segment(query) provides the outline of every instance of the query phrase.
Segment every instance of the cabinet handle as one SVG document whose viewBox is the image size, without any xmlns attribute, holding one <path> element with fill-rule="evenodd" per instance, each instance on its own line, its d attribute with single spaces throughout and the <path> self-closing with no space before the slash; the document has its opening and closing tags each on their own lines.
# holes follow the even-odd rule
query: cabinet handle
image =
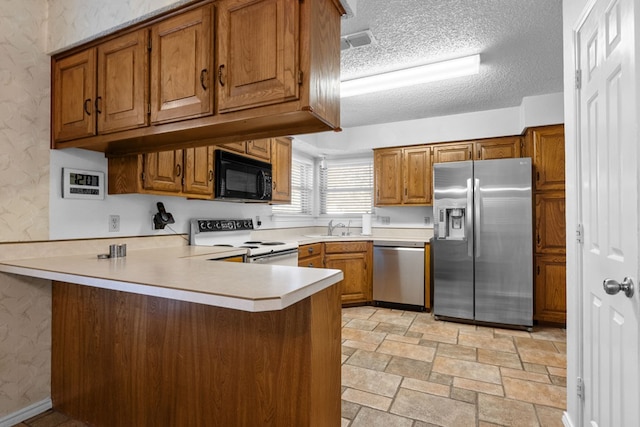
<svg viewBox="0 0 640 427">
<path fill-rule="evenodd" d="M 99 101 L 103 98 L 100 96 L 98 96 L 95 101 L 95 110 L 98 115 L 99 113 L 100 115 L 101 111 L 99 107 Z"/>
<path fill-rule="evenodd" d="M 308 267 L 313 267 L 314 266 L 312 262 L 308 264 Z"/>
<path fill-rule="evenodd" d="M 209 172 L 209 182 L 212 182 L 213 180 L 213 172 L 211 169 Z"/>
<path fill-rule="evenodd" d="M 88 104 L 92 103 L 91 102 L 91 99 L 86 99 L 84 102 L 84 110 L 86 114 L 90 116 L 91 114 L 91 113 L 88 109 Z"/>
<path fill-rule="evenodd" d="M 313 253 L 314 251 L 314 249 L 312 248 L 308 248 L 308 253 Z"/>
<path fill-rule="evenodd" d="M 277 183 L 278 182 L 274 181 L 272 183 L 272 190 L 276 190 Z"/>
<path fill-rule="evenodd" d="M 179 177 L 180 177 L 182 172 L 182 168 L 180 164 L 176 165 L 176 176 Z"/>
<path fill-rule="evenodd" d="M 205 84 L 205 77 L 208 71 L 206 68 L 201 71 L 200 78 L 201 85 L 203 89 L 204 90 L 206 91 L 207 90 L 207 86 Z"/>
<path fill-rule="evenodd" d="M 218 69 L 218 79 L 221 86 L 225 86 L 225 82 L 223 80 L 222 76 L 225 65 L 223 64 L 221 64 Z"/>
</svg>

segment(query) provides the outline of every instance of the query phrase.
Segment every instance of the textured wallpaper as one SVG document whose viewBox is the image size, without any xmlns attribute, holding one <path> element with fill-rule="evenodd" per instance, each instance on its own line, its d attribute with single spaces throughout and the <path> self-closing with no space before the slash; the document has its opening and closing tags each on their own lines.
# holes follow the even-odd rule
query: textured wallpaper
<svg viewBox="0 0 640 427">
<path fill-rule="evenodd" d="M 50 59 L 44 52 L 46 14 L 46 1 L 3 0 L 0 9 L 0 85 L 0 242 L 48 239 L 49 150 Z"/>
</svg>

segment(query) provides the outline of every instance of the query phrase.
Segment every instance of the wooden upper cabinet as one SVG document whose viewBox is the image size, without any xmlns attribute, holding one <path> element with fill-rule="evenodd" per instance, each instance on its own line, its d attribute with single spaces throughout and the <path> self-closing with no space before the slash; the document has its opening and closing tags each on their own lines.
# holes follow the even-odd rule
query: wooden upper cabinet
<svg viewBox="0 0 640 427">
<path fill-rule="evenodd" d="M 252 140 L 246 141 L 246 153 L 255 157 L 263 159 L 267 162 L 271 160 L 271 156 L 272 140 L 269 138 L 265 139 Z"/>
<path fill-rule="evenodd" d="M 432 196 L 432 181 L 431 147 L 422 147 L 408 148 L 403 149 L 403 180 L 405 185 L 403 199 L 403 204 L 409 204 L 424 205 L 431 204 Z"/>
<path fill-rule="evenodd" d="M 149 34 L 148 30 L 140 30 L 104 43 L 98 46 L 98 95 L 96 104 L 99 133 L 105 133 L 139 127 L 148 125 L 149 80 L 148 57 L 148 48 Z"/>
<path fill-rule="evenodd" d="M 218 21 L 218 62 L 218 111 L 227 112 L 258 106 L 272 104 L 297 99 L 299 95 L 299 0 L 223 0 L 217 3 Z"/>
<path fill-rule="evenodd" d="M 212 5 L 206 5 L 200 8 L 186 12 L 163 21 L 151 28 L 151 123 L 157 123 L 209 115 L 213 113 L 213 81 L 212 77 L 213 59 L 213 48 Z"/>
<path fill-rule="evenodd" d="M 474 158 L 476 160 L 483 160 L 509 158 L 517 158 L 521 156 L 521 144 L 522 140 L 520 136 L 514 136 L 510 137 L 494 138 L 475 141 Z"/>
<path fill-rule="evenodd" d="M 277 203 L 284 203 L 286 204 L 291 202 L 291 177 L 292 155 L 292 144 L 289 138 L 283 137 L 281 138 L 271 138 L 271 145 L 272 181 L 273 185 L 272 194 L 272 202 Z"/>
<path fill-rule="evenodd" d="M 562 254 L 566 253 L 566 228 L 565 199 L 564 192 L 551 192 L 537 193 L 535 196 L 536 222 L 535 235 L 536 243 L 535 249 L 536 253 L 551 253 Z"/>
<path fill-rule="evenodd" d="M 65 58 L 55 61 L 53 67 L 53 137 L 55 141 L 63 141 L 95 135 L 96 131 L 95 109 L 96 93 L 96 48 L 91 48 Z"/>
<path fill-rule="evenodd" d="M 184 150 L 184 176 L 183 191 L 191 195 L 203 195 L 209 198 L 213 198 L 214 189 L 213 185 L 214 181 L 213 163 L 214 147 L 197 147 L 195 148 L 189 148 Z"/>
<path fill-rule="evenodd" d="M 450 144 L 437 144 L 433 146 L 433 163 L 453 162 L 457 161 L 472 160 L 473 142 L 468 143 Z"/>
<path fill-rule="evenodd" d="M 143 171 L 144 174 L 143 185 L 144 190 L 152 190 L 168 192 L 180 192 L 182 189 L 182 180 L 184 168 L 183 165 L 183 150 L 156 152 L 143 155 L 144 160 Z"/>
<path fill-rule="evenodd" d="M 564 129 L 564 125 L 556 125 L 543 127 L 529 128 L 526 134 L 526 144 L 533 160 L 534 167 L 535 191 L 554 190 L 564 190 L 565 186 L 565 152 Z"/>
<path fill-rule="evenodd" d="M 402 148 L 390 148 L 388 149 L 380 149 L 374 151 L 374 177 L 375 199 L 375 205 L 398 205 L 402 203 L 403 191 L 402 168 Z"/>
</svg>

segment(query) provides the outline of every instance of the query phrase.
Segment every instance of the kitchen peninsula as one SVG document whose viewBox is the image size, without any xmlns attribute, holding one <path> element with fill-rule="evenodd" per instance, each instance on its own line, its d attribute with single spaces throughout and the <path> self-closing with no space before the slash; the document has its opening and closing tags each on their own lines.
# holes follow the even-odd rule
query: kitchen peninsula
<svg viewBox="0 0 640 427">
<path fill-rule="evenodd" d="M 245 426 L 267 425 L 325 426 L 340 425 L 340 290 L 334 285 L 344 277 L 339 270 L 316 269 L 236 263 L 210 260 L 236 255 L 239 251 L 219 248 L 174 247 L 158 249 L 132 250 L 125 258 L 97 259 L 95 254 L 62 256 L 1 261 L 1 272 L 53 280 L 52 363 L 52 400 L 55 409 L 95 426 L 146 426 L 169 425 Z"/>
</svg>

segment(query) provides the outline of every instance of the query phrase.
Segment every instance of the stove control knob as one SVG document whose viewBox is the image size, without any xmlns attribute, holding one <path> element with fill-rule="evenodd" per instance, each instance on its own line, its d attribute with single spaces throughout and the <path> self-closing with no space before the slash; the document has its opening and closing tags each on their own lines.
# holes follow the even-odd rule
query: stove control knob
<svg viewBox="0 0 640 427">
<path fill-rule="evenodd" d="M 222 228 L 222 225 L 220 221 L 213 221 L 213 225 L 215 229 L 219 229 L 218 230 Z"/>
<path fill-rule="evenodd" d="M 244 221 L 245 227 L 246 229 L 250 229 L 252 228 L 252 224 L 251 220 L 246 220 Z"/>
</svg>

